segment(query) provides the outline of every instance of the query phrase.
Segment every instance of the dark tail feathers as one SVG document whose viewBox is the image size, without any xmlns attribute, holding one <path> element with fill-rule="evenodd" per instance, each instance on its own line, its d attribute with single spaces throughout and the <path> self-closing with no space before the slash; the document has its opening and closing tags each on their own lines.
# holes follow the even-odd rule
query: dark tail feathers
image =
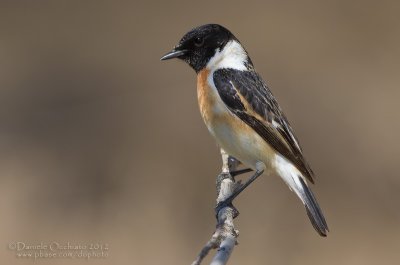
<svg viewBox="0 0 400 265">
<path fill-rule="evenodd" d="M 312 192 L 308 187 L 304 181 L 302 177 L 299 177 L 302 187 L 303 197 L 302 195 L 304 202 L 303 200 L 307 213 L 307 214 L 312 224 L 315 229 L 321 236 L 325 237 L 327 236 L 327 232 L 329 232 L 329 229 L 323 214 Z"/>
</svg>

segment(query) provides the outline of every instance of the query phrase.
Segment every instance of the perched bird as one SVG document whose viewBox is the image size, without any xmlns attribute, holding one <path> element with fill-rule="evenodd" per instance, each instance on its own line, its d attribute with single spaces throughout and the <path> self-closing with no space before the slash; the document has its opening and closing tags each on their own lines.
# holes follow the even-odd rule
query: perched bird
<svg viewBox="0 0 400 265">
<path fill-rule="evenodd" d="M 239 41 L 229 30 L 220 25 L 214 24 L 207 24 L 193 29 L 186 34 L 182 38 L 172 51 L 163 56 L 161 60 L 178 58 L 189 64 L 197 74 L 197 94 L 201 114 L 208 129 L 217 142 L 226 152 L 256 172 L 248 181 L 220 206 L 225 206 L 231 203 L 234 198 L 259 176 L 263 173 L 279 175 L 289 187 L 300 199 L 304 205 L 312 225 L 321 236 L 327 236 L 328 227 L 322 212 L 312 192 L 308 186 L 307 181 L 313 182 L 313 172 L 303 156 L 302 149 L 288 121 L 267 85 L 256 71 L 248 54 Z"/>
</svg>

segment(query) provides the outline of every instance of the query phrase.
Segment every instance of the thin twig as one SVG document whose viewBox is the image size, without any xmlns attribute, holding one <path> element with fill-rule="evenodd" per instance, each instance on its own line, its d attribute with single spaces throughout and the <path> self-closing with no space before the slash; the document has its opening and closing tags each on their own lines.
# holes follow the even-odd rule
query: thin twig
<svg viewBox="0 0 400 265">
<path fill-rule="evenodd" d="M 228 206 L 220 209 L 216 214 L 217 222 L 216 229 L 211 238 L 202 249 L 195 260 L 191 265 L 200 265 L 202 261 L 208 254 L 210 250 L 218 248 L 218 250 L 211 263 L 211 265 L 221 265 L 226 264 L 236 244 L 239 233 L 234 226 L 233 220 L 239 213 L 234 206 Z M 230 196 L 240 183 L 235 181 L 229 172 L 236 170 L 239 163 L 236 159 L 229 157 L 227 153 L 221 148 L 222 163 L 223 161 L 222 171 L 218 176 L 216 181 L 217 195 L 217 204 L 223 201 Z"/>
</svg>

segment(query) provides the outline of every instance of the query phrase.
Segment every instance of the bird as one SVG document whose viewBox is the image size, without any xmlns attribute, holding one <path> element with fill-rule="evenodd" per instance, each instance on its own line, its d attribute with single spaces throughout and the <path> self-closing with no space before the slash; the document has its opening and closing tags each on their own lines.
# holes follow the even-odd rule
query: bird
<svg viewBox="0 0 400 265">
<path fill-rule="evenodd" d="M 329 229 L 322 211 L 308 183 L 314 183 L 314 173 L 304 157 L 302 148 L 289 122 L 267 84 L 257 72 L 249 55 L 239 40 L 226 28 L 218 24 L 206 24 L 197 27 L 186 33 L 172 50 L 163 56 L 160 60 L 167 60 L 175 58 L 182 60 L 188 64 L 197 74 L 197 96 L 201 115 L 210 133 L 215 139 L 218 145 L 230 155 L 255 172 L 247 181 L 219 206 L 226 206 L 258 177 L 264 173 L 271 175 L 278 175 L 298 197 L 304 205 L 311 223 L 320 236 L 326 237 Z"/>
</svg>

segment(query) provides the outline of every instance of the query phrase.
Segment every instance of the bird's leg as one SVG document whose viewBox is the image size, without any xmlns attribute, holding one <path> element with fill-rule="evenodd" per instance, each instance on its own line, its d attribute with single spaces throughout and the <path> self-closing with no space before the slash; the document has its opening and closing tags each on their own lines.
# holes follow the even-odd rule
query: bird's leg
<svg viewBox="0 0 400 265">
<path fill-rule="evenodd" d="M 232 177 L 233 177 L 246 173 L 253 171 L 251 168 L 246 168 L 244 169 L 232 171 L 230 173 Z"/>
<path fill-rule="evenodd" d="M 252 171 L 252 169 L 248 168 L 237 170 L 236 169 L 240 164 L 244 164 L 236 158 L 232 156 L 229 155 L 228 160 L 227 169 L 232 177 L 234 178 L 236 176 Z M 223 152 L 226 154 L 226 153 L 224 150 Z M 222 149 L 221 150 L 222 152 Z"/>
<path fill-rule="evenodd" d="M 265 169 L 265 164 L 261 162 L 258 162 L 256 166 L 256 171 L 245 183 L 241 185 L 227 198 L 223 201 L 218 203 L 215 210 L 216 210 L 217 215 L 221 208 L 223 208 L 231 205 L 233 200 L 244 190 L 254 181 L 261 175 L 262 175 Z"/>
</svg>

